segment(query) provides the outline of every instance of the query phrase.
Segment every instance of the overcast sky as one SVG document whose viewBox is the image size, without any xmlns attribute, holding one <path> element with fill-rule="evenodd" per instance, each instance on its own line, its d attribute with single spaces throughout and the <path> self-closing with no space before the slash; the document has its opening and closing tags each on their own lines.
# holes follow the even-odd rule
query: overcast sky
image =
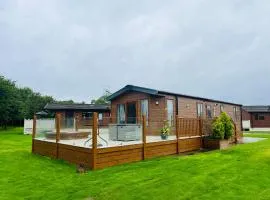
<svg viewBox="0 0 270 200">
<path fill-rule="evenodd" d="M 105 88 L 113 92 L 128 84 L 136 85 L 186 94 L 212 98 L 244 104 L 270 104 L 270 0 L 168 0 L 114 0 L 100 1 L 48 0 L 44 1 L 32 0 L 0 0 L 0 74 L 17 81 L 20 86 L 28 86 L 41 93 L 53 96 L 59 99 L 71 99 L 88 102 L 93 98 L 101 96 Z"/>
</svg>

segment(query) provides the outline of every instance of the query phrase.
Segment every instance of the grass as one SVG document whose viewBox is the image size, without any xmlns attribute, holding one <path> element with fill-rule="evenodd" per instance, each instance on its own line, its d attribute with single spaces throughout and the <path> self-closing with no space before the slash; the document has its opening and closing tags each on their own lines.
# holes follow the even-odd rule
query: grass
<svg viewBox="0 0 270 200">
<path fill-rule="evenodd" d="M 124 199 L 215 199 L 269 199 L 270 193 L 270 178 L 269 174 L 270 168 L 270 140 L 265 140 L 255 143 L 235 146 L 227 150 L 202 153 L 190 156 L 171 156 L 130 164 L 108 168 L 103 170 L 91 171 L 85 174 L 77 174 L 74 166 L 66 163 L 62 161 L 52 160 L 48 158 L 31 154 L 31 136 L 22 135 L 22 128 L 17 128 L 6 131 L 0 131 L 0 199 L 99 199 L 103 200 Z M 256 137 L 265 137 L 270 138 L 270 134 L 256 134 Z"/>
</svg>

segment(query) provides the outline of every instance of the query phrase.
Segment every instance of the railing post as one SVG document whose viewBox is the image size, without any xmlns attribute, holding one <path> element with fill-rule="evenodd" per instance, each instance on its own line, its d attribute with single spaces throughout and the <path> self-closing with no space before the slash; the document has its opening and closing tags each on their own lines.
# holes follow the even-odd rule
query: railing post
<svg viewBox="0 0 270 200">
<path fill-rule="evenodd" d="M 60 140 L 60 125 L 61 115 L 62 114 L 58 113 L 57 112 L 55 120 L 56 126 L 56 158 L 60 157 L 59 156 L 59 146 L 58 144 Z"/>
<path fill-rule="evenodd" d="M 203 148 L 203 123 L 202 125 L 203 121 L 201 117 L 199 117 L 199 132 L 201 140 L 200 141 L 201 145 L 200 143 L 201 148 Z"/>
<path fill-rule="evenodd" d="M 177 148 L 177 153 L 178 155 L 180 151 L 179 144 L 179 140 L 178 142 L 179 138 L 179 122 L 178 115 L 176 115 L 176 134 Z"/>
<path fill-rule="evenodd" d="M 32 135 L 32 154 L 34 151 L 34 140 L 36 136 L 36 123 L 37 119 L 36 115 L 34 115 L 33 120 Z"/>
<path fill-rule="evenodd" d="M 76 114 L 75 117 L 75 131 L 78 131 L 78 114 Z"/>
<path fill-rule="evenodd" d="M 92 134 L 92 170 L 95 170 L 96 169 L 96 165 L 97 149 L 97 135 L 98 121 L 98 117 L 96 112 L 94 112 L 93 115 L 93 119 Z"/>
<path fill-rule="evenodd" d="M 142 119 L 142 123 L 143 121 L 142 126 L 142 135 L 143 133 L 142 137 L 143 136 L 142 140 L 143 138 L 143 160 L 147 159 L 146 158 L 146 118 L 143 114 Z"/>
<path fill-rule="evenodd" d="M 237 136 L 237 131 L 236 124 L 237 123 L 233 122 L 234 126 L 235 138 L 235 143 L 236 145 L 238 141 Z"/>
</svg>

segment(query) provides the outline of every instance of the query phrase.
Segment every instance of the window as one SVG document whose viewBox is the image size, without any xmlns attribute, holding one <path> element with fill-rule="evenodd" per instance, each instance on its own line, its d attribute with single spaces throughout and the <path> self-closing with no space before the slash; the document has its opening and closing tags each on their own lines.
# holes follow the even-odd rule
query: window
<svg viewBox="0 0 270 200">
<path fill-rule="evenodd" d="M 211 107 L 210 105 L 206 105 L 206 114 L 208 118 L 212 118 L 212 114 Z"/>
<path fill-rule="evenodd" d="M 263 114 L 255 114 L 255 120 L 265 120 L 265 118 Z"/>
<path fill-rule="evenodd" d="M 141 116 L 143 116 L 143 114 L 146 118 L 146 123 L 148 126 L 148 119 L 149 115 L 148 108 L 148 101 L 146 98 L 145 100 L 141 100 Z"/>
<path fill-rule="evenodd" d="M 173 117 L 174 115 L 173 110 L 174 112 L 173 104 L 173 100 L 167 100 L 167 118 L 169 125 L 173 126 L 171 125 L 173 125 L 173 119 L 174 121 Z"/>
<path fill-rule="evenodd" d="M 197 115 L 198 117 L 202 117 L 203 115 L 203 104 L 202 103 L 198 103 L 197 106 Z"/>
<path fill-rule="evenodd" d="M 117 107 L 117 123 L 121 124 L 125 123 L 126 119 L 125 106 L 125 104 L 118 104 Z"/>
<path fill-rule="evenodd" d="M 98 114 L 98 119 L 101 120 L 103 119 L 103 114 L 101 113 Z"/>
<path fill-rule="evenodd" d="M 220 112 L 224 112 L 224 105 L 222 103 L 220 106 Z"/>
<path fill-rule="evenodd" d="M 93 113 L 91 112 L 82 112 L 82 117 L 83 119 L 88 118 L 92 118 L 93 117 Z"/>
<path fill-rule="evenodd" d="M 213 109 L 213 116 L 216 117 L 216 106 L 214 106 Z"/>
</svg>

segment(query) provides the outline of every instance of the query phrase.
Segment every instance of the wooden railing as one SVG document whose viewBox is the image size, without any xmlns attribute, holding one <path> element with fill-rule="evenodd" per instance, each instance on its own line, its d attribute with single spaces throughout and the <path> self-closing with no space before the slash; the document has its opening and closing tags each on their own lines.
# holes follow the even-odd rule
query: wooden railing
<svg viewBox="0 0 270 200">
<path fill-rule="evenodd" d="M 177 118 L 177 125 L 178 137 L 186 137 L 201 136 L 202 134 L 202 120 L 198 118 Z"/>
</svg>

